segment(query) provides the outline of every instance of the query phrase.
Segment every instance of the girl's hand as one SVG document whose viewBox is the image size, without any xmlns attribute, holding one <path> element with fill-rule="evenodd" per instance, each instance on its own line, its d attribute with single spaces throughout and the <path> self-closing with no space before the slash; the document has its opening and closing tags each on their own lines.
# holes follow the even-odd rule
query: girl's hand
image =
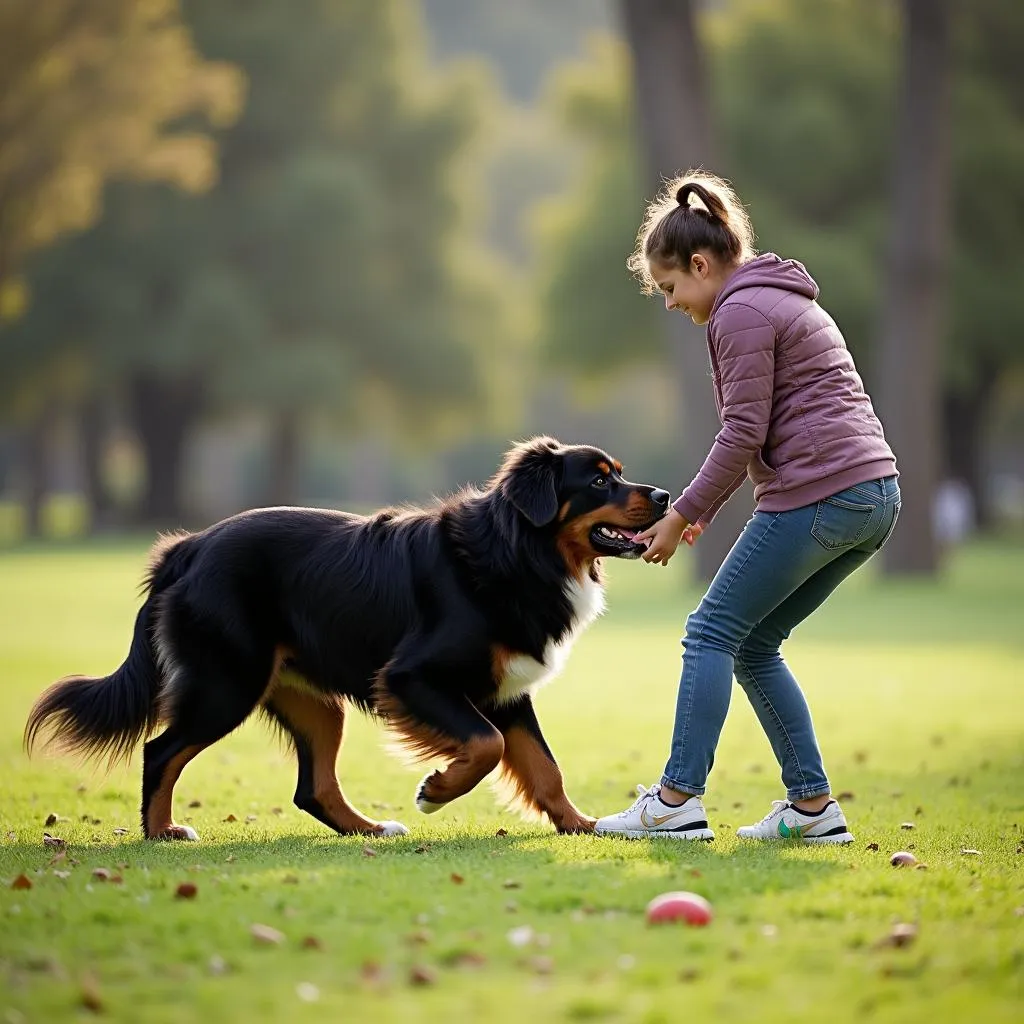
<svg viewBox="0 0 1024 1024">
<path fill-rule="evenodd" d="M 704 527 L 698 523 L 687 526 L 683 531 L 682 538 L 691 548 L 695 542 L 703 533 Z"/>
<path fill-rule="evenodd" d="M 687 529 L 693 530 L 688 521 L 675 510 L 670 508 L 667 514 L 653 526 L 634 537 L 634 543 L 647 543 L 647 551 L 641 556 L 645 561 L 666 565 L 675 552 Z"/>
</svg>

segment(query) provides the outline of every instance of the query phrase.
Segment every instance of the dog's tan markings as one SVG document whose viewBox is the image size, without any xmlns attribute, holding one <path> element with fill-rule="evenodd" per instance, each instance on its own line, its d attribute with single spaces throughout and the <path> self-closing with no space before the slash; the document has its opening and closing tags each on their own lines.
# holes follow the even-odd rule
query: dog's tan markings
<svg viewBox="0 0 1024 1024">
<path fill-rule="evenodd" d="M 572 803 L 566 794 L 560 769 L 547 755 L 535 737 L 522 727 L 512 727 L 504 733 L 505 744 L 502 762 L 503 779 L 511 785 L 514 799 L 522 803 L 527 809 L 546 814 L 560 832 L 592 832 L 596 820 L 581 813 Z"/>
<path fill-rule="evenodd" d="M 558 512 L 557 519 L 559 523 L 565 522 L 570 510 L 570 502 L 565 502 L 560 508 Z"/>
<path fill-rule="evenodd" d="M 597 463 L 597 467 L 603 474 L 607 475 L 611 475 L 611 466 L 606 462 L 602 460 Z"/>
<path fill-rule="evenodd" d="M 380 675 L 374 684 L 374 704 L 376 713 L 385 719 L 395 738 L 395 745 L 414 761 L 441 759 L 449 763 L 445 769 L 436 771 L 427 777 L 421 788 L 421 796 L 432 803 L 444 804 L 468 792 L 500 763 L 504 745 L 501 734 L 496 730 L 462 744 L 456 739 L 418 721 L 409 715 L 401 701 L 387 690 L 386 679 Z"/>
<path fill-rule="evenodd" d="M 336 776 L 336 762 L 343 738 L 345 714 L 343 702 L 335 697 L 296 688 L 281 681 L 267 703 L 288 725 L 291 730 L 307 742 L 312 756 L 313 780 L 313 795 L 332 824 L 342 833 L 382 833 L 385 826 L 357 812 L 346 800 Z M 288 674 L 285 678 L 290 683 L 292 676 Z"/>
<path fill-rule="evenodd" d="M 624 469 L 623 465 L 618 459 L 613 459 L 613 465 L 617 473 L 622 474 Z"/>
<path fill-rule="evenodd" d="M 172 809 L 173 789 L 184 768 L 207 745 L 201 744 L 187 747 L 174 757 L 170 759 L 164 767 L 159 785 L 150 798 L 145 815 L 145 828 L 147 838 L 184 839 L 188 837 L 184 828 L 173 823 Z"/>
<path fill-rule="evenodd" d="M 420 790 L 421 797 L 433 804 L 447 803 L 469 792 L 500 763 L 504 750 L 503 736 L 495 729 L 489 734 L 479 736 L 458 747 L 456 754 L 445 769 L 433 772 L 423 783 Z"/>
</svg>

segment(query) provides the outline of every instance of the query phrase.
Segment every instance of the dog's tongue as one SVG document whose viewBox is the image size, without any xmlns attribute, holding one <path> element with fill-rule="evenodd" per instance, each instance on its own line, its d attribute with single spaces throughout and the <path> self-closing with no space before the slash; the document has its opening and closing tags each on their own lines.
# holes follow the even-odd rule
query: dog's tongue
<svg viewBox="0 0 1024 1024">
<path fill-rule="evenodd" d="M 633 540 L 639 531 L 633 530 L 623 527 L 618 527 L 617 525 L 616 529 L 623 535 L 628 539 Z"/>
</svg>

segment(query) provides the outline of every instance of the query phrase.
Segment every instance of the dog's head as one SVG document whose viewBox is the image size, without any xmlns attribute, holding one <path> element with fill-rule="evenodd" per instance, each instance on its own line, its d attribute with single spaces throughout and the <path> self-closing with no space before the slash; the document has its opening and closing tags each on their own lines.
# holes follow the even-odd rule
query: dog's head
<svg viewBox="0 0 1024 1024">
<path fill-rule="evenodd" d="M 638 558 L 645 548 L 632 541 L 636 534 L 652 525 L 667 512 L 670 494 L 651 485 L 632 483 L 622 477 L 623 465 L 598 447 L 564 445 L 549 437 L 538 437 L 517 446 L 509 452 L 495 481 L 496 486 L 532 526 L 557 532 L 559 546 L 568 561 L 577 565 L 591 562 L 598 557 Z"/>
</svg>

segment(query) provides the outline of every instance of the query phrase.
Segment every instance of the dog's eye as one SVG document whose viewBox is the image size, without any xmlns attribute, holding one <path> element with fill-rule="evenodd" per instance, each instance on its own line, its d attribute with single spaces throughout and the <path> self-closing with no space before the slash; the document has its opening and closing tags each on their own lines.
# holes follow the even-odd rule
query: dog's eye
<svg viewBox="0 0 1024 1024">
<path fill-rule="evenodd" d="M 593 479 L 591 486 L 602 489 L 608 487 L 608 481 L 606 477 L 599 475 Z"/>
</svg>

